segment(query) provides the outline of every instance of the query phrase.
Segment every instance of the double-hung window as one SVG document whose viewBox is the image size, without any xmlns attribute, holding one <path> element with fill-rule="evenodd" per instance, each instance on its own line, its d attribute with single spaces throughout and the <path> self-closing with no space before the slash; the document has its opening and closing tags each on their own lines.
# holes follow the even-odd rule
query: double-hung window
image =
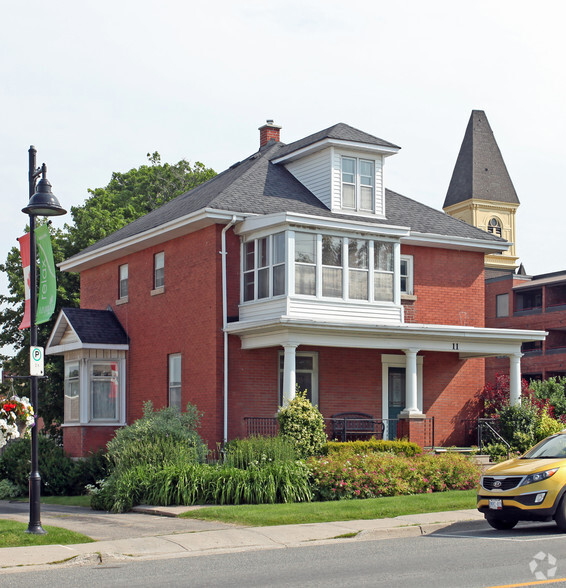
<svg viewBox="0 0 566 588">
<path fill-rule="evenodd" d="M 413 257 L 408 255 L 402 255 L 400 261 L 400 288 L 401 294 L 412 295 L 413 293 Z"/>
<path fill-rule="evenodd" d="M 343 238 L 324 235 L 322 237 L 322 295 L 326 297 L 336 297 L 341 298 L 343 295 L 343 265 L 342 258 Z"/>
<path fill-rule="evenodd" d="M 319 401 L 318 396 L 318 353 L 314 352 L 305 352 L 297 351 L 296 356 L 295 372 L 296 378 L 296 386 L 302 392 L 306 390 L 306 398 L 313 404 L 317 405 Z M 283 388 L 284 366 L 284 352 L 279 352 L 279 405 L 282 406 L 283 402 Z"/>
<path fill-rule="evenodd" d="M 80 376 L 80 363 L 77 361 L 65 362 L 64 399 L 64 419 L 65 423 L 78 422 L 80 417 L 79 410 Z"/>
<path fill-rule="evenodd" d="M 276 234 L 258 239 L 254 239 L 244 243 L 242 249 L 243 295 L 243 302 L 265 299 L 274 296 L 280 296 L 285 294 L 286 239 L 284 231 Z"/>
<path fill-rule="evenodd" d="M 316 275 L 317 253 L 317 239 L 315 234 L 305 233 L 295 233 L 295 290 L 297 294 L 311 295 L 316 296 Z"/>
<path fill-rule="evenodd" d="M 119 421 L 119 380 L 118 363 L 113 361 L 93 361 L 90 365 L 90 420 L 97 421 Z"/>
<path fill-rule="evenodd" d="M 182 409 L 181 388 L 181 354 L 179 353 L 168 355 L 168 392 L 169 406 Z"/>
<path fill-rule="evenodd" d="M 124 264 L 119 266 L 119 298 L 123 299 L 128 297 L 128 264 Z"/>
<path fill-rule="evenodd" d="M 385 242 L 380 242 L 376 241 L 374 244 L 374 299 L 377 301 L 393 301 L 394 266 L 393 255 L 393 247 L 391 243 Z"/>
<path fill-rule="evenodd" d="M 159 252 L 154 255 L 154 289 L 161 288 L 164 286 L 164 252 Z"/>
<path fill-rule="evenodd" d="M 368 300 L 368 289 L 369 267 L 368 261 L 369 257 L 369 241 L 361 239 L 349 239 L 348 244 L 349 280 L 349 296 L 351 299 Z"/>
<path fill-rule="evenodd" d="M 351 157 L 342 157 L 341 161 L 342 195 L 342 208 L 359 211 L 374 212 L 375 190 L 375 162 L 371 160 L 362 159 Z"/>
</svg>

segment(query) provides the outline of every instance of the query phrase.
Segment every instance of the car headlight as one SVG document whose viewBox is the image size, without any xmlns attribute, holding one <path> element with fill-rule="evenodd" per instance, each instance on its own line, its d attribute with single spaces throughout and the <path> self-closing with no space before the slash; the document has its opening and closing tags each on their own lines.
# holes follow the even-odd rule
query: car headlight
<svg viewBox="0 0 566 588">
<path fill-rule="evenodd" d="M 523 481 L 521 482 L 521 486 L 543 481 L 553 476 L 557 472 L 559 468 L 555 468 L 548 470 L 531 474 L 525 477 Z"/>
</svg>

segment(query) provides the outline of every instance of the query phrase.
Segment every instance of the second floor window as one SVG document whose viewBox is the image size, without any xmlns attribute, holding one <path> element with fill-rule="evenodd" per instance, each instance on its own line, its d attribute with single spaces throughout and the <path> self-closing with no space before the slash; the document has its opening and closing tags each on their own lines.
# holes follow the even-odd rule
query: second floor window
<svg viewBox="0 0 566 588">
<path fill-rule="evenodd" d="M 128 298 L 128 264 L 124 264 L 119 267 L 119 298 Z"/>
<path fill-rule="evenodd" d="M 264 299 L 285 294 L 285 273 L 286 251 L 285 233 L 281 232 L 263 238 L 251 240 L 243 244 L 243 258 L 242 262 L 243 278 L 243 301 L 248 301 Z"/>
<path fill-rule="evenodd" d="M 159 252 L 154 255 L 154 289 L 156 289 L 164 286 L 164 252 Z"/>
<path fill-rule="evenodd" d="M 342 168 L 341 172 L 342 184 L 342 208 L 360 211 L 374 212 L 374 205 L 375 166 L 374 161 L 349 157 L 342 157 Z"/>
</svg>

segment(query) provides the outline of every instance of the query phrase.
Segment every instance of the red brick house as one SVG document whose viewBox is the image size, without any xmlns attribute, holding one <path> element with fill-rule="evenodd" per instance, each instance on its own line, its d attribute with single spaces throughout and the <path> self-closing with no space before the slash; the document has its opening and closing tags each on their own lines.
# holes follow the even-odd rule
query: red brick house
<svg viewBox="0 0 566 588">
<path fill-rule="evenodd" d="M 63 309 L 48 343 L 47 352 L 65 356 L 65 448 L 75 456 L 104 444 L 116 428 L 140 418 L 144 401 L 152 400 L 155 406 L 195 404 L 203 413 L 201 435 L 211 444 L 247 434 L 254 419 L 275 417 L 278 407 L 294 396 L 297 382 L 327 418 L 342 412 L 362 412 L 384 423 L 384 436 L 407 435 L 419 443 L 430 444 L 433 421 L 435 445 L 458 445 L 465 442 L 462 421 L 469 417 L 471 400 L 484 383 L 484 357 L 507 356 L 511 364 L 512 392 L 518 398 L 521 344 L 543 340 L 541 331 L 484 328 L 484 255 L 507 250 L 507 241 L 384 188 L 385 159 L 400 150 L 398 146 L 341 123 L 287 145 L 279 141 L 280 128 L 270 120 L 260 130 L 260 150 L 203 184 L 61 263 L 61 269 L 81 274 L 81 309 Z"/>
</svg>

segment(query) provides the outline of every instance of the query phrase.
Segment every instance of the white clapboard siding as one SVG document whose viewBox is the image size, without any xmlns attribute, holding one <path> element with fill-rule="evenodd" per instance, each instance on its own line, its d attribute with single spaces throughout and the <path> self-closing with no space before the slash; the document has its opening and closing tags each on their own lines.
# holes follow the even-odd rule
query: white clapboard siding
<svg viewBox="0 0 566 588">
<path fill-rule="evenodd" d="M 320 200 L 327 206 L 331 208 L 331 149 L 328 148 L 314 154 L 286 164 L 286 168 L 306 187 Z"/>
<path fill-rule="evenodd" d="M 287 314 L 287 298 L 278 298 L 278 299 L 255 302 L 241 305 L 239 309 L 239 321 L 251 321 L 270 320 Z"/>
<path fill-rule="evenodd" d="M 79 342 L 79 340 L 77 336 L 73 330 L 69 327 L 68 326 L 65 330 L 65 331 L 60 340 L 59 345 L 65 345 Z"/>
<path fill-rule="evenodd" d="M 335 322 L 353 323 L 373 325 L 398 325 L 402 323 L 403 312 L 401 307 L 391 304 L 361 304 L 349 302 L 324 302 L 306 299 L 290 298 L 288 317 L 307 318 L 314 321 L 327 322 Z"/>
</svg>

